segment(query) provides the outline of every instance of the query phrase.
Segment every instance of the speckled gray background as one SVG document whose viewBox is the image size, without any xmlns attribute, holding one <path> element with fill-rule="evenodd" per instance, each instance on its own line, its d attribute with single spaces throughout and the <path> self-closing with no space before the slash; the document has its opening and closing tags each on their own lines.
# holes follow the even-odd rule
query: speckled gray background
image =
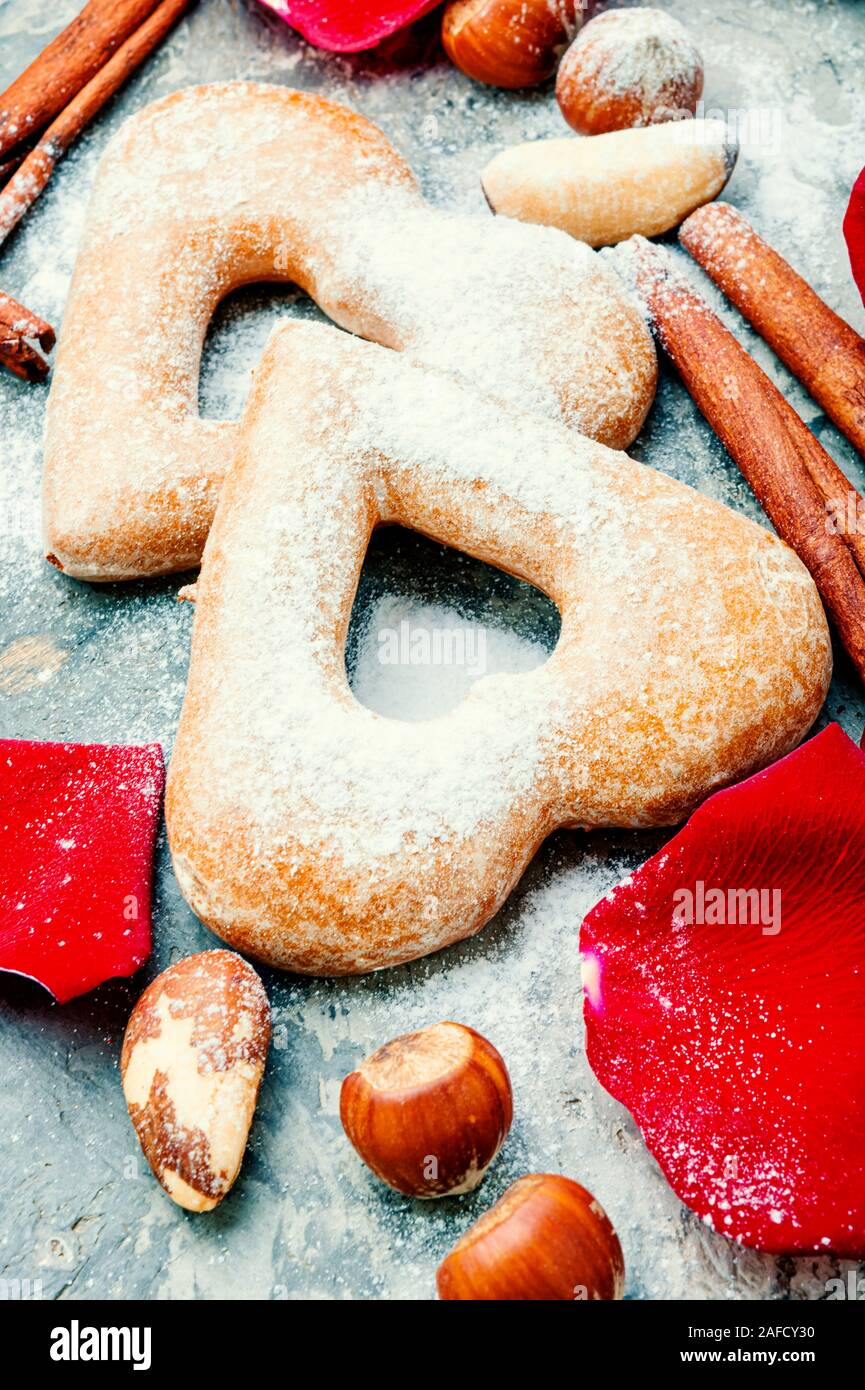
<svg viewBox="0 0 865 1390">
<path fill-rule="evenodd" d="M 577 937 L 582 914 L 619 876 L 659 846 L 662 836 L 559 834 L 547 844 L 503 913 L 476 940 L 383 976 L 331 983 L 264 975 L 274 1009 L 274 1043 L 248 1153 L 235 1192 L 212 1216 L 186 1216 L 164 1196 L 138 1153 L 118 1082 L 117 1053 L 130 1007 L 146 980 L 182 955 L 216 944 L 180 899 L 162 837 L 159 847 L 154 955 L 139 977 L 58 1008 L 36 987 L 5 978 L 0 987 L 0 1280 L 35 1279 L 49 1298 L 430 1298 L 437 1262 L 456 1237 L 518 1175 L 533 1168 L 567 1172 L 597 1192 L 621 1234 L 631 1298 L 821 1298 L 838 1265 L 830 1260 L 776 1260 L 739 1250 L 698 1223 L 675 1199 L 625 1112 L 600 1090 L 582 1055 Z M 476 175 L 494 150 L 519 138 L 564 132 L 550 90 L 518 95 L 481 90 L 450 69 L 430 41 L 394 58 L 336 59 L 311 51 L 253 0 L 201 0 L 167 43 L 87 133 L 2 254 L 0 285 L 59 325 L 90 181 L 108 136 L 125 114 L 173 89 L 204 80 L 242 77 L 312 88 L 347 102 L 374 118 L 408 156 L 434 202 L 482 210 Z M 62 577 L 42 562 L 38 537 L 39 442 L 46 391 L 0 376 L 0 736 L 171 743 L 184 689 L 191 611 L 175 602 L 177 581 L 93 589 Z M 865 6 L 854 0 L 691 0 L 663 5 L 687 22 L 707 61 L 706 106 L 749 113 L 744 149 L 729 194 L 848 319 L 865 329 L 865 316 L 849 275 L 839 226 L 847 191 L 865 156 Z M 339 1080 L 359 1057 L 395 1033 L 448 1016 L 489 1034 L 506 1056 L 516 1091 L 516 1120 L 504 1152 L 478 1194 L 436 1204 L 413 1203 L 383 1189 L 364 1170 L 342 1136 L 337 1111 Z M 396 595 L 407 613 L 426 602 L 488 625 L 512 646 L 555 641 L 556 621 L 544 600 L 484 568 L 401 533 L 377 540 L 368 561 L 349 653 L 351 664 L 370 637 L 371 614 L 382 595 Z M 665 377 L 636 454 L 753 516 L 759 512 L 738 475 L 678 384 Z M 290 291 L 249 290 L 221 310 L 206 351 L 201 406 L 210 415 L 238 413 L 252 365 L 277 312 L 315 312 Z M 4 86 L 78 8 L 77 0 L 0 0 L 0 77 Z M 725 310 L 726 317 L 842 464 L 863 482 L 851 450 L 763 347 Z M 824 716 L 860 733 L 863 702 L 842 659 Z M 399 671 L 389 704 L 400 708 Z"/>
</svg>

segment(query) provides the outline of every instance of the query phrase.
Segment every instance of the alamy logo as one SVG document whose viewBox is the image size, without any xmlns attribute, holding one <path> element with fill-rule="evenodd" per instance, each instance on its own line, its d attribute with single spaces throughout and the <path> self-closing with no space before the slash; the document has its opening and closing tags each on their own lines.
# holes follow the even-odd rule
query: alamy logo
<svg viewBox="0 0 865 1390">
<path fill-rule="evenodd" d="M 42 1299 L 43 1293 L 43 1284 L 41 1279 L 17 1278 L 10 1279 L 2 1278 L 0 1282 L 0 1301 L 38 1301 Z"/>
<path fill-rule="evenodd" d="M 475 678 L 485 674 L 487 667 L 486 634 L 485 629 L 468 626 L 432 628 L 414 626 L 407 620 L 401 620 L 399 628 L 383 627 L 378 634 L 378 661 L 383 665 L 420 666 L 462 666 Z"/>
<path fill-rule="evenodd" d="M 52 1330 L 51 1337 L 50 1358 L 55 1361 L 133 1362 L 133 1370 L 148 1370 L 151 1365 L 151 1328 L 103 1327 L 82 1326 L 74 1319 L 69 1327 L 57 1327 Z"/>
<path fill-rule="evenodd" d="M 836 1301 L 840 1300 L 859 1301 L 865 1300 L 865 1279 L 858 1279 L 857 1269 L 849 1269 L 846 1274 L 846 1278 L 832 1278 L 826 1281 L 827 1301 Z"/>
<path fill-rule="evenodd" d="M 764 936 L 776 936 L 781 930 L 781 889 L 707 888 L 703 880 L 697 880 L 694 889 L 682 887 L 673 892 L 673 923 L 679 925 L 760 925 Z"/>
<path fill-rule="evenodd" d="M 855 536 L 865 533 L 865 504 L 857 492 L 851 491 L 837 498 L 827 498 L 825 502 L 826 514 L 826 529 L 828 533 Z"/>
</svg>

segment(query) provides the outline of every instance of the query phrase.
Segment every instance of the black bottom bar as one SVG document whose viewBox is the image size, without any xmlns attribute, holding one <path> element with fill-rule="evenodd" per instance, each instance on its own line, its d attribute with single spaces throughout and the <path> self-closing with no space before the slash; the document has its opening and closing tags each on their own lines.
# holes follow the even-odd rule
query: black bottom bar
<svg viewBox="0 0 865 1390">
<path fill-rule="evenodd" d="M 25 1299 L 0 1302 L 0 1331 L 13 1335 L 16 1353 L 33 1370 L 62 1376 L 110 1370 L 173 1376 L 226 1373 L 226 1358 L 241 1354 L 249 1371 L 255 1365 L 292 1375 L 300 1350 L 310 1375 L 317 1357 L 329 1381 L 358 1354 L 358 1369 L 368 1358 L 371 1332 L 379 1353 L 388 1363 L 398 1346 L 404 1373 L 414 1360 L 416 1373 L 427 1383 L 438 1374 L 454 1380 L 456 1355 L 463 1384 L 473 1344 L 481 1366 L 517 1349 L 538 1370 L 548 1363 L 549 1342 L 559 1338 L 573 1375 L 579 1377 L 589 1360 L 618 1381 L 623 1371 L 664 1373 L 673 1368 L 700 1376 L 705 1366 L 735 1372 L 739 1366 L 761 1365 L 767 1377 L 799 1365 L 818 1369 L 823 1380 L 828 1372 L 855 1364 L 862 1335 L 865 1285 L 857 1283 L 851 1297 L 815 1302 L 578 1304 L 564 1312 L 509 1314 L 506 1324 L 480 1322 L 441 1306 L 403 1304 L 397 1317 L 387 1304 L 318 1304 L 314 1318 L 321 1321 L 316 1332 L 288 1303 L 62 1303 Z M 837 1306 L 845 1302 L 859 1302 L 859 1310 Z M 356 1328 L 347 1342 L 339 1333 Z"/>
</svg>

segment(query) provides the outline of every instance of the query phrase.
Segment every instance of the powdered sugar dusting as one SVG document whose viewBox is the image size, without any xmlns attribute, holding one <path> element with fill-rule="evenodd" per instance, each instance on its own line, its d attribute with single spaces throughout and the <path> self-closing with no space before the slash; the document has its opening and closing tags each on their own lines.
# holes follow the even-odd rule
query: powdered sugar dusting
<svg viewBox="0 0 865 1390">
<path fill-rule="evenodd" d="M 368 609 L 351 687 L 359 700 L 379 715 L 400 720 L 429 720 L 457 708 L 478 678 L 532 670 L 546 660 L 547 650 L 538 643 L 505 629 L 482 625 L 443 605 L 407 601 L 398 595 L 386 595 Z"/>
</svg>

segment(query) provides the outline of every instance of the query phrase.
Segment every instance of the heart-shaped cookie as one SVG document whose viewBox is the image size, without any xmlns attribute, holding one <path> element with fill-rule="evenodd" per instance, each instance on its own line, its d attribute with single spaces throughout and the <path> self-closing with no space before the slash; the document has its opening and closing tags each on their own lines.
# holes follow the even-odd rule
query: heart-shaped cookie
<svg viewBox="0 0 865 1390">
<path fill-rule="evenodd" d="M 101 162 L 60 337 L 46 424 L 44 511 L 46 554 L 59 568 L 80 579 L 117 580 L 187 568 L 198 562 L 237 439 L 236 424 L 198 418 L 197 389 L 203 338 L 217 303 L 239 284 L 286 279 L 304 288 L 330 317 L 347 329 L 465 377 L 475 388 L 551 416 L 619 448 L 634 440 L 651 402 L 658 370 L 649 331 L 610 271 L 592 251 L 560 232 L 486 216 L 450 215 L 426 204 L 407 165 L 375 126 L 346 108 L 309 94 L 254 84 L 234 83 L 182 90 L 145 109 L 120 128 Z"/>
<path fill-rule="evenodd" d="M 829 683 L 832 647 L 814 582 L 792 551 L 766 531 L 704 496 L 557 423 L 503 408 L 441 373 L 327 327 L 290 323 L 273 334 L 256 377 L 198 581 L 189 683 L 168 781 L 167 819 L 175 871 L 185 896 L 202 920 L 237 948 L 271 964 L 303 972 L 337 974 L 371 970 L 417 957 L 477 931 L 500 906 L 544 837 L 557 827 L 673 825 L 712 790 L 772 761 L 795 745 L 816 717 Z M 554 600 L 562 613 L 561 639 L 547 663 L 528 673 L 480 678 L 460 706 L 443 718 L 413 724 L 385 719 L 357 703 L 347 683 L 343 643 L 371 530 L 395 521 L 531 581 Z"/>
</svg>

